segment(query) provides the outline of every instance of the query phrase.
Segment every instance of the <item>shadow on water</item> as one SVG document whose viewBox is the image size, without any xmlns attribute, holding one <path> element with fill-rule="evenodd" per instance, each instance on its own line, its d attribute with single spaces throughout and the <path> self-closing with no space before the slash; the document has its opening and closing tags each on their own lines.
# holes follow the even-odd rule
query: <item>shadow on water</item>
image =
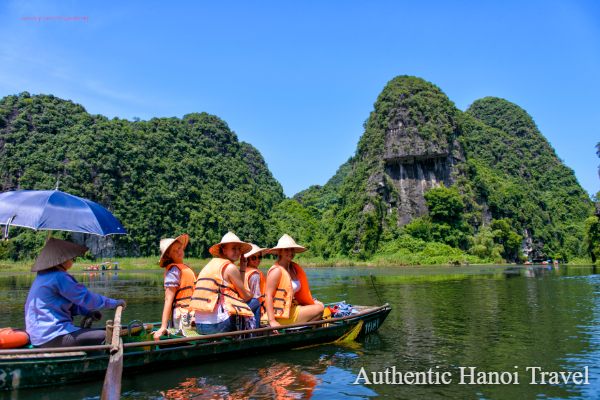
<svg viewBox="0 0 600 400">
<path fill-rule="evenodd" d="M 308 273 L 314 296 L 326 302 L 344 300 L 356 304 L 373 305 L 379 303 L 377 292 L 394 309 L 379 331 L 351 347 L 328 345 L 161 371 L 125 377 L 123 384 L 124 398 L 138 399 L 271 398 L 367 398 L 376 396 L 386 398 L 473 399 L 594 398 L 600 398 L 600 278 L 592 267 L 537 268 L 472 266 L 457 268 L 354 268 L 309 269 Z M 126 273 L 98 275 L 77 274 L 77 278 L 96 291 L 112 297 L 125 297 L 129 303 L 124 319 L 158 320 L 163 300 L 162 275 L 158 273 Z M 353 384 L 362 368 L 367 373 L 382 372 L 393 367 L 402 372 L 431 370 L 451 373 L 453 383 L 436 385 Z M 0 315 L 0 326 L 22 326 L 22 306 L 33 275 L 0 276 L 0 303 L 7 312 Z M 100 393 L 101 381 L 59 388 L 20 391 L 5 395 L 15 399 L 62 399 L 94 397 Z M 590 385 L 560 384 L 533 385 L 527 367 L 539 367 L 544 371 L 579 371 L 588 366 Z M 460 367 L 486 372 L 508 371 L 518 375 L 520 383 L 504 385 L 459 384 Z"/>
</svg>

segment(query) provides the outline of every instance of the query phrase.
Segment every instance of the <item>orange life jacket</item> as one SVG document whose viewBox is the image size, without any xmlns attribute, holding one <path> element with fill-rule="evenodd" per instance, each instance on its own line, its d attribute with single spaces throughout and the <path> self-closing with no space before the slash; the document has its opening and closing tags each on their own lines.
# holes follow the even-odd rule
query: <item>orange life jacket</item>
<svg viewBox="0 0 600 400">
<path fill-rule="evenodd" d="M 276 268 L 281 268 L 281 276 L 276 290 L 273 294 L 273 310 L 276 318 L 289 318 L 291 306 L 294 299 L 301 305 L 312 305 L 314 302 L 309 287 L 305 272 L 303 270 L 298 264 L 292 262 L 291 267 L 295 269 L 296 274 L 301 286 L 299 291 L 295 294 L 294 294 L 292 286 L 292 280 L 290 275 L 286 269 L 276 264 L 269 269 L 268 274 Z"/>
<path fill-rule="evenodd" d="M 257 273 L 259 274 L 260 278 L 260 283 L 259 285 L 261 294 L 260 298 L 264 298 L 264 295 L 266 282 L 264 274 L 261 271 L 256 268 L 247 268 L 245 273 L 244 280 L 244 284 L 247 290 L 251 291 L 250 286 L 250 277 Z"/>
<path fill-rule="evenodd" d="M 180 278 L 180 284 L 175 296 L 172 306 L 173 309 L 180 307 L 181 308 L 188 308 L 191 300 L 194 289 L 196 279 L 193 270 L 188 266 L 184 264 L 169 264 L 165 269 L 165 277 L 171 267 L 177 267 L 181 273 Z"/>
<path fill-rule="evenodd" d="M 249 306 L 241 299 L 234 286 L 230 283 L 225 284 L 223 273 L 225 269 L 232 262 L 228 260 L 220 258 L 213 258 L 200 272 L 196 281 L 195 287 L 190 304 L 190 309 L 203 312 L 214 312 L 219 301 L 222 297 L 225 310 L 231 315 L 237 315 L 250 317 L 254 316 Z"/>
<path fill-rule="evenodd" d="M 270 386 L 273 392 L 273 398 L 280 399 L 305 398 L 310 399 L 316 386 L 319 384 L 319 379 L 314 375 L 295 366 L 283 363 L 279 363 L 267 368 L 259 370 L 260 375 L 265 377 L 264 381 Z"/>
<path fill-rule="evenodd" d="M 250 283 L 250 278 L 255 274 L 259 274 L 260 280 L 259 286 L 261 295 L 258 298 L 261 308 L 261 314 L 264 314 L 266 311 L 264 307 L 266 280 L 264 275 L 261 271 L 256 268 L 249 268 L 247 267 L 244 278 L 244 282 L 245 288 L 251 292 Z"/>
</svg>

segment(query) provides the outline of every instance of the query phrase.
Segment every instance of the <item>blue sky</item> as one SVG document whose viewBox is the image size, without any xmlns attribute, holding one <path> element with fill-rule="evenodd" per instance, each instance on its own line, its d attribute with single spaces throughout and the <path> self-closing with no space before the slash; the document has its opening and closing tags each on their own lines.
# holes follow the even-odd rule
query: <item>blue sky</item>
<svg viewBox="0 0 600 400">
<path fill-rule="evenodd" d="M 324 184 L 355 151 L 357 142 L 378 94 L 392 77 L 405 74 L 419 76 L 439 86 L 460 109 L 465 110 L 474 100 L 487 96 L 503 97 L 525 108 L 565 163 L 574 170 L 581 185 L 592 194 L 600 190 L 595 144 L 600 140 L 600 3 L 593 1 L 351 1 L 223 2 L 194 1 L 166 2 L 139 1 L 117 2 L 93 1 L 9 1 L 0 1 L 0 97 L 25 91 L 55 95 L 81 104 L 91 113 L 124 118 L 180 117 L 191 112 L 209 112 L 223 118 L 241 139 L 257 147 L 289 196 L 313 184 Z"/>
</svg>

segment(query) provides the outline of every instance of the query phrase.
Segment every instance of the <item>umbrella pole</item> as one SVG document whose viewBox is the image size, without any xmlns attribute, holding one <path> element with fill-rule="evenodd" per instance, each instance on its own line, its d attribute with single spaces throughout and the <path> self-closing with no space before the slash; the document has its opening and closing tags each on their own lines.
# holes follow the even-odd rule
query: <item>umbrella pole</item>
<svg viewBox="0 0 600 400">
<path fill-rule="evenodd" d="M 10 225 L 14 219 L 16 215 L 12 215 L 14 216 L 10 217 L 6 223 L 5 227 L 4 240 L 8 240 L 9 232 Z"/>
</svg>

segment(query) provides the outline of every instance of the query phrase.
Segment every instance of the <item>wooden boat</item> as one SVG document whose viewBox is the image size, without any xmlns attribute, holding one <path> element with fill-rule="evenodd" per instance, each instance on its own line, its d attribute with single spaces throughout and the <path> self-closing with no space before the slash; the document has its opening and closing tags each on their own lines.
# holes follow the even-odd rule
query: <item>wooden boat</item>
<svg viewBox="0 0 600 400">
<path fill-rule="evenodd" d="M 232 358 L 334 342 L 344 337 L 360 338 L 378 330 L 391 310 L 389 304 L 377 307 L 354 306 L 360 312 L 349 316 L 286 326 L 276 332 L 269 327 L 194 337 L 180 337 L 159 341 L 137 341 L 133 338 L 123 337 L 123 360 L 124 376 L 150 369 L 165 368 L 193 363 Z M 64 384 L 66 383 L 100 379 L 104 376 L 110 356 L 111 345 L 99 345 L 58 348 L 54 349 L 26 349 L 0 350 L 0 390 L 11 390 L 23 388 Z"/>
</svg>

